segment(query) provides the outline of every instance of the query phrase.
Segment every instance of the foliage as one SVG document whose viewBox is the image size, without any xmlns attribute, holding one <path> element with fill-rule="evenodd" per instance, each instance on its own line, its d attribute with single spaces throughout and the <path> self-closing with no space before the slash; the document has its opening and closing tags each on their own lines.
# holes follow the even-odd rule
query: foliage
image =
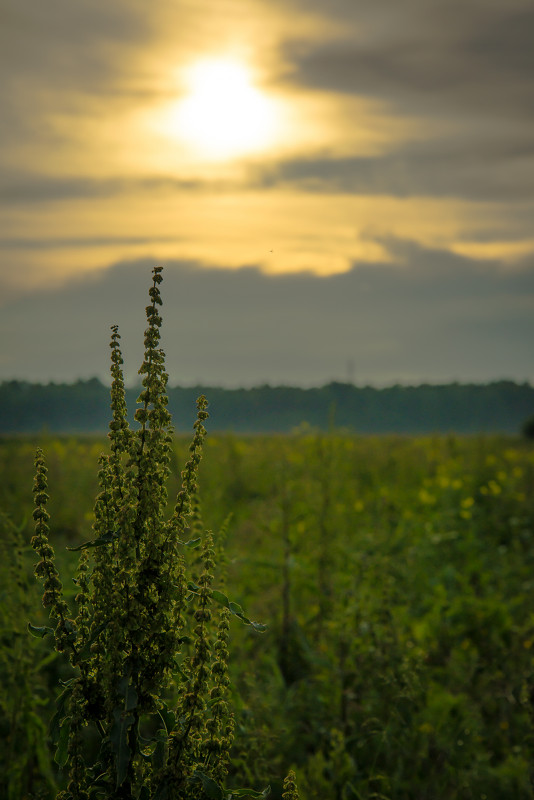
<svg viewBox="0 0 534 800">
<path fill-rule="evenodd" d="M 155 268 L 147 313 L 145 356 L 140 371 L 144 381 L 135 418 L 140 427 L 132 431 L 127 420 L 119 332 L 114 325 L 111 339 L 112 365 L 110 455 L 101 455 L 92 539 L 69 549 L 81 552 L 76 577 L 75 614 L 70 611 L 49 539 L 48 480 L 43 452 L 39 447 L 35 461 L 34 506 L 35 533 L 31 543 L 39 558 L 34 573 L 44 581 L 43 606 L 49 610 L 51 625 L 29 625 L 30 633 L 39 638 L 53 635 L 55 650 L 70 662 L 70 673 L 57 700 L 57 709 L 51 723 L 51 736 L 56 745 L 55 761 L 66 775 L 66 785 L 57 800 L 84 800 L 113 797 L 122 800 L 196 800 L 244 795 L 244 790 L 223 790 L 234 726 L 228 703 L 228 633 L 230 612 L 260 631 L 263 627 L 245 617 L 241 608 L 212 586 L 216 557 L 211 533 L 185 541 L 192 525 L 202 529 L 197 500 L 197 475 L 205 433 L 206 399 L 200 396 L 194 437 L 171 516 L 165 517 L 172 441 L 166 391 L 167 379 L 160 342 L 160 268 Z"/>
<path fill-rule="evenodd" d="M 0 751 L 0 796 L 9 800 L 19 800 L 33 793 L 52 791 L 56 788 L 51 757 L 46 743 L 47 731 L 41 712 L 50 708 L 46 678 L 47 670 L 52 666 L 56 656 L 45 652 L 41 642 L 28 642 L 26 622 L 35 595 L 30 577 L 25 567 L 24 550 L 21 527 L 16 527 L 10 518 L 3 513 L 0 517 L 0 574 L 2 587 L 0 597 L 0 633 L 2 647 L 0 651 L 0 735 L 3 745 Z"/>
<path fill-rule="evenodd" d="M 255 780 L 271 780 L 291 766 L 296 770 L 301 798 L 385 798 L 530 797 L 531 729 L 528 694 L 532 685 L 534 626 L 532 607 L 534 453 L 516 440 L 439 438 L 412 440 L 359 439 L 304 431 L 299 437 L 216 442 L 228 486 L 243 474 L 248 477 L 242 517 L 234 496 L 234 530 L 254 556 L 248 557 L 238 543 L 228 553 L 238 561 L 232 582 L 240 575 L 241 592 L 259 597 L 254 610 L 275 621 L 265 639 L 254 645 L 235 643 L 233 653 L 255 661 L 254 683 L 236 675 L 243 710 L 236 720 L 246 731 L 248 748 L 254 752 Z M 280 656 L 288 604 L 291 618 L 292 673 Z M 270 482 L 264 465 L 273 464 Z M 242 458 L 236 463 L 234 448 L 238 447 Z"/>
<path fill-rule="evenodd" d="M 220 796 L 218 786 L 235 797 L 256 796 L 234 787 L 271 784 L 273 800 L 296 790 L 301 800 L 470 800 L 532 797 L 534 681 L 534 452 L 528 439 L 498 436 L 362 437 L 302 427 L 291 436 L 210 436 L 203 445 L 206 456 L 197 467 L 202 493 L 179 475 L 179 464 L 192 455 L 184 438 L 152 440 L 151 425 L 145 425 L 144 453 L 159 442 L 168 461 L 160 473 L 146 466 L 146 479 L 154 482 L 154 492 L 144 497 L 137 482 L 140 436 L 123 423 L 118 338 L 114 336 L 114 409 L 109 454 L 101 463 L 99 500 L 93 510 L 87 501 L 96 486 L 91 470 L 103 443 L 90 437 L 0 440 L 0 503 L 14 520 L 32 514 L 24 495 L 36 443 L 46 450 L 52 496 L 40 510 L 51 513 L 56 545 L 81 546 L 81 569 L 75 571 L 60 547 L 53 562 L 65 582 L 61 596 L 51 564 L 42 568 L 53 603 L 63 598 L 71 611 L 52 620 L 64 654 L 45 654 L 47 620 L 34 617 L 35 632 L 46 634 L 29 648 L 19 626 L 32 602 L 23 553 L 13 543 L 28 525 L 4 526 L 5 558 L 0 564 L 6 649 L 0 658 L 2 719 L 14 719 L 12 740 L 20 758 L 0 790 L 9 798 L 54 791 L 54 780 L 66 791 L 66 768 L 73 770 L 79 744 L 88 776 L 99 762 L 112 798 L 129 786 L 156 794 L 189 719 L 189 747 L 182 747 L 186 796 Z M 186 572 L 173 583 L 186 588 L 176 631 L 178 652 L 172 661 L 156 631 L 170 628 L 180 600 L 167 598 L 151 566 L 169 561 L 143 535 L 151 529 L 159 542 L 157 519 L 174 520 L 176 503 L 161 493 L 169 470 L 168 496 L 189 498 L 181 541 L 203 539 L 189 548 L 175 540 L 176 568 Z M 34 742 L 42 743 L 52 686 L 63 682 L 52 732 L 58 741 L 53 750 L 66 767 L 45 777 L 48 752 L 42 745 L 39 764 Z M 138 558 L 135 545 L 123 553 L 119 539 L 135 528 L 141 496 L 148 502 Z M 251 618 L 269 618 L 270 628 L 259 638 L 251 623 L 235 627 L 228 642 L 228 614 L 250 623 L 241 606 L 245 597 Z M 73 667 L 69 625 L 89 643 L 100 619 L 108 622 L 85 650 L 73 640 L 83 658 Z M 202 531 L 223 529 L 231 514 L 222 560 L 220 533 L 213 541 Z M 109 558 L 117 591 L 107 596 L 105 563 Z M 38 545 L 51 560 L 42 536 L 47 517 L 38 514 Z M 138 610 L 138 624 L 120 608 L 121 596 Z M 142 669 L 161 656 L 169 665 L 166 671 Z M 19 676 L 11 649 L 20 641 L 17 659 L 28 659 Z M 223 563 L 226 575 L 215 584 L 213 562 Z M 224 756 L 233 727 L 236 733 L 227 761 Z M 116 789 L 118 763 L 127 777 Z M 128 502 L 121 505 L 116 474 Z M 136 578 L 126 586 L 125 564 Z M 44 492 L 41 463 L 37 494 Z M 201 665 L 209 649 L 209 675 Z M 15 584 L 22 563 L 21 589 Z"/>
<path fill-rule="evenodd" d="M 458 433 L 502 432 L 515 433 L 534 405 L 534 386 L 507 381 L 498 381 L 490 384 L 458 384 L 403 386 L 399 385 L 381 388 L 332 382 L 322 387 L 310 388 L 261 386 L 248 389 L 234 389 L 174 386 L 168 390 L 169 406 L 175 419 L 188 421 L 196 395 L 207 393 L 210 397 L 212 431 L 259 432 L 289 432 L 305 422 L 319 429 L 328 430 L 333 419 L 338 427 L 362 433 L 402 433 L 417 434 L 454 431 Z M 0 402 L 3 412 L 0 422 L 0 433 L 40 433 L 43 429 L 58 433 L 98 433 L 106 430 L 105 401 L 108 389 L 96 378 L 68 384 L 35 384 L 19 381 L 0 382 Z M 136 389 L 128 388 L 125 395 L 129 406 L 135 405 Z"/>
<path fill-rule="evenodd" d="M 522 434 L 525 438 L 530 440 L 534 440 L 534 414 L 525 420 L 522 426 L 521 430 Z"/>
</svg>

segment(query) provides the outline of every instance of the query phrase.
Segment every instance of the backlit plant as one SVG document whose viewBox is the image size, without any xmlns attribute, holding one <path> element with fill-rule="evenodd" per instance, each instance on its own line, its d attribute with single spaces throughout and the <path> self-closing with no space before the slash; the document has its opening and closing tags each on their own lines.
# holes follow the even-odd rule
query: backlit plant
<svg viewBox="0 0 534 800">
<path fill-rule="evenodd" d="M 100 456 L 99 491 L 94 507 L 94 538 L 73 549 L 80 551 L 74 612 L 67 603 L 49 539 L 47 470 L 42 450 L 37 450 L 34 490 L 35 534 L 31 543 L 39 558 L 34 573 L 44 581 L 43 605 L 49 609 L 51 626 L 28 626 L 36 637 L 54 636 L 55 649 L 70 661 L 71 677 L 64 681 L 50 733 L 57 744 L 55 759 L 65 775 L 66 786 L 57 796 L 57 800 L 199 800 L 203 798 L 262 797 L 268 793 L 242 789 L 223 789 L 233 732 L 233 720 L 228 703 L 228 634 L 230 613 L 260 631 L 264 627 L 247 619 L 239 606 L 214 587 L 215 549 L 211 533 L 187 538 L 200 527 L 197 503 L 197 476 L 208 414 L 205 396 L 198 398 L 194 435 L 172 514 L 166 518 L 167 490 L 172 440 L 171 418 L 167 408 L 165 357 L 160 345 L 161 268 L 154 268 L 148 308 L 141 390 L 135 415 L 138 428 L 132 431 L 127 420 L 120 340 L 117 326 L 112 326 L 110 454 Z"/>
</svg>

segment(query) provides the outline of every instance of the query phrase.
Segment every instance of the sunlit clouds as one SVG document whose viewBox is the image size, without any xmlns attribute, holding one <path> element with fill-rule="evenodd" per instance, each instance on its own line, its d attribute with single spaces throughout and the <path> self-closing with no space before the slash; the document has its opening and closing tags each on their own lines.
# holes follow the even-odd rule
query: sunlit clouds
<svg viewBox="0 0 534 800">
<path fill-rule="evenodd" d="M 17 261 L 32 273 L 28 277 L 32 284 L 46 285 L 50 275 L 66 278 L 73 274 L 99 269 L 122 259 L 152 257 L 158 261 L 174 257 L 176 252 L 205 266 L 227 266 L 257 265 L 269 274 L 309 271 L 324 275 L 350 270 L 354 263 L 387 260 L 398 264 L 398 259 L 383 242 L 389 237 L 417 241 L 429 248 L 450 249 L 452 242 L 466 242 L 466 249 L 491 223 L 496 229 L 507 207 L 462 202 L 448 198 L 399 198 L 384 196 L 356 196 L 273 189 L 244 190 L 236 187 L 222 191 L 180 187 L 172 183 L 154 182 L 147 202 L 148 188 L 131 183 L 125 202 L 118 202 L 120 188 L 109 187 L 111 196 L 70 198 L 18 209 L 10 214 L 9 237 L 5 231 L 1 246 L 2 258 L 12 263 Z M 486 256 L 492 255 L 488 243 Z"/>
<path fill-rule="evenodd" d="M 236 157 L 267 148 L 274 140 L 281 125 L 280 114 L 274 101 L 253 85 L 251 72 L 245 63 L 227 58 L 214 58 L 195 61 L 185 71 L 187 95 L 175 104 L 165 121 L 164 134 L 188 144 L 194 155 L 219 160 Z"/>
<path fill-rule="evenodd" d="M 115 264 L 141 259 L 156 263 L 189 261 L 199 270 L 257 269 L 265 276 L 337 276 L 374 263 L 409 271 L 412 248 L 462 258 L 476 270 L 490 263 L 503 272 L 525 270 L 534 257 L 532 222 L 534 215 L 534 51 L 530 43 L 534 12 L 528 0 L 512 0 L 505 4 L 466 0 L 460 12 L 444 0 L 429 5 L 417 0 L 373 4 L 355 0 L 177 0 L 173 3 L 120 0 L 113 2 L 6 0 L 0 35 L 0 103 L 0 305 L 26 293 L 104 273 Z M 402 252 L 392 241 L 412 243 Z M 533 302 L 528 291 L 522 302 Z"/>
</svg>

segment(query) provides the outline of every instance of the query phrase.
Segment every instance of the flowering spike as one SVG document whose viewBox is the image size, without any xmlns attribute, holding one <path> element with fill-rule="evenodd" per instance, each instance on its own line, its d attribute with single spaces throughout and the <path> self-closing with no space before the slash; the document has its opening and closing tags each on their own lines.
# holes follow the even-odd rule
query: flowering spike
<svg viewBox="0 0 534 800">
<path fill-rule="evenodd" d="M 228 648 L 230 610 L 222 607 L 214 649 L 214 660 L 211 667 L 212 687 L 210 694 L 210 701 L 211 717 L 206 724 L 209 737 L 204 744 L 206 762 L 214 763 L 213 776 L 216 781 L 223 783 L 228 771 L 229 755 L 233 740 L 234 728 L 234 719 L 228 708 L 229 681 L 228 670 L 229 653 Z"/>
<path fill-rule="evenodd" d="M 71 659 L 75 660 L 76 650 L 74 645 L 75 633 L 74 622 L 68 618 L 69 610 L 63 596 L 63 589 L 55 563 L 55 553 L 49 542 L 49 529 L 48 522 L 50 517 L 46 509 L 46 505 L 49 498 L 47 491 L 47 470 L 42 449 L 38 448 L 35 459 L 35 466 L 36 470 L 33 490 L 35 505 L 33 516 L 35 523 L 35 533 L 31 542 L 33 548 L 40 558 L 35 567 L 35 575 L 44 580 L 43 605 L 49 609 L 50 618 L 57 621 L 55 631 L 56 650 L 61 652 L 70 647 L 71 651 Z"/>
<path fill-rule="evenodd" d="M 291 769 L 288 774 L 284 780 L 283 787 L 284 790 L 282 796 L 283 800 L 299 800 L 299 794 L 297 785 L 295 772 Z"/>
</svg>

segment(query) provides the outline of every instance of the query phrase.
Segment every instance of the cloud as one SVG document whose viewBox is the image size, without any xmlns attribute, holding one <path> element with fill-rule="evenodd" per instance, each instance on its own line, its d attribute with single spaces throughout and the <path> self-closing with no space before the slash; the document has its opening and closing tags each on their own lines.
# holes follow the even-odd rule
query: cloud
<svg viewBox="0 0 534 800">
<path fill-rule="evenodd" d="M 172 383 L 207 383 L 230 386 L 269 383 L 312 385 L 347 377 L 347 365 L 352 362 L 358 383 L 376 383 L 460 380 L 533 379 L 531 345 L 534 333 L 534 260 L 525 261 L 521 269 L 505 270 L 500 263 L 475 261 L 438 250 L 426 250 L 409 241 L 387 241 L 398 264 L 360 264 L 347 273 L 324 278 L 307 273 L 268 277 L 253 265 L 236 270 L 200 267 L 192 262 L 169 261 L 165 267 L 163 288 L 164 343 Z M 0 377 L 67 380 L 107 374 L 109 325 L 119 323 L 123 337 L 127 378 L 134 380 L 142 353 L 143 312 L 153 263 L 149 259 L 115 265 L 106 271 L 65 284 L 63 288 L 19 298 L 3 310 L 0 332 L 4 347 L 0 364 Z"/>
<path fill-rule="evenodd" d="M 119 236 L 107 237 L 100 237 L 83 238 L 79 237 L 73 238 L 66 237 L 58 238 L 50 237 L 45 239 L 33 238 L 5 238 L 0 241 L 0 249 L 11 250 L 44 250 L 48 249 L 55 250 L 79 248 L 88 248 L 127 245 L 149 245 L 164 242 L 176 243 L 181 240 L 177 237 L 156 237 L 134 236 L 123 237 Z"/>
<path fill-rule="evenodd" d="M 302 191 L 330 193 L 365 194 L 376 194 L 400 197 L 416 196 L 455 197 L 477 201 L 493 200 L 531 203 L 533 186 L 530 168 L 534 157 L 534 146 L 530 137 L 516 146 L 506 141 L 489 142 L 463 136 L 459 139 L 436 139 L 400 146 L 385 155 L 362 157 L 338 157 L 334 154 L 295 158 L 270 165 L 258 167 L 253 174 L 258 186 L 273 187 L 280 184 L 290 184 Z"/>
<path fill-rule="evenodd" d="M 54 80 L 54 88 L 80 88 L 80 81 L 85 88 L 100 91 L 114 87 L 105 82 L 120 69 L 124 73 L 129 67 L 117 58 L 118 50 L 127 51 L 131 46 L 146 43 L 150 37 L 150 16 L 146 12 L 146 5 L 138 0 L 117 0 L 113 3 L 81 1 L 74 4 L 66 0 L 50 0 L 45 4 L 36 4 L 31 0 L 3 0 L 3 23 L 1 31 L 1 62 L 7 82 L 16 81 L 19 87 L 40 86 L 45 77 Z"/>
<path fill-rule="evenodd" d="M 529 203 L 533 197 L 534 151 L 534 49 L 531 45 L 531 32 L 534 28 L 534 8 L 528 0 L 512 0 L 506 4 L 490 0 L 438 0 L 429 4 L 426 0 L 385 0 L 379 4 L 364 0 L 334 0 L 327 8 L 318 0 L 293 0 L 292 9 L 312 9 L 329 23 L 338 22 L 337 30 L 323 37 L 288 38 L 282 48 L 288 79 L 303 90 L 347 97 L 366 97 L 383 106 L 385 115 L 392 114 L 411 123 L 412 139 L 392 141 L 385 152 L 366 158 L 332 151 L 305 158 L 300 155 L 264 172 L 265 184 L 293 183 L 308 191 L 384 194 L 399 196 L 453 197 L 494 202 Z M 358 128 L 358 118 L 347 118 L 347 124 Z"/>
<path fill-rule="evenodd" d="M 446 116 L 452 112 L 488 114 L 494 117 L 506 112 L 522 119 L 533 119 L 534 109 L 531 100 L 534 77 L 534 57 L 530 33 L 534 26 L 534 9 L 528 0 L 517 0 L 506 4 L 476 0 L 428 3 L 423 0 L 407 0 L 401 4 L 392 0 L 377 4 L 337 0 L 333 17 L 347 24 L 347 34 L 326 42 L 288 41 L 283 52 L 293 67 L 293 80 L 311 87 L 384 98 L 404 112 L 408 109 Z"/>
<path fill-rule="evenodd" d="M 530 42 L 534 13 L 531 0 L 382 0 L 272 0 L 209 0 L 144 3 L 139 0 L 46 0 L 4 0 L 0 33 L 0 161 L 1 181 L 0 271 L 4 272 L 3 310 L 31 284 L 43 288 L 53 279 L 59 297 L 75 306 L 80 297 L 57 287 L 69 272 L 103 269 L 94 303 L 102 305 L 111 279 L 105 265 L 129 261 L 128 275 L 136 273 L 135 259 L 180 255 L 195 265 L 194 280 L 180 263 L 166 258 L 170 272 L 206 295 L 226 275 L 219 292 L 241 297 L 254 280 L 265 297 L 282 285 L 289 291 L 299 324 L 291 335 L 284 316 L 285 346 L 270 349 L 278 334 L 262 321 L 263 341 L 241 307 L 225 300 L 264 355 L 252 369 L 238 341 L 228 352 L 238 354 L 227 380 L 240 380 L 241 373 L 284 381 L 296 365 L 298 381 L 320 380 L 343 371 L 344 355 L 322 359 L 323 340 L 308 351 L 304 345 L 315 338 L 300 296 L 313 306 L 315 293 L 343 305 L 333 286 L 358 296 L 367 273 L 380 316 L 397 313 L 386 304 L 387 288 L 376 283 L 381 274 L 394 286 L 400 275 L 382 262 L 375 268 L 364 262 L 386 260 L 388 240 L 379 247 L 376 234 L 410 238 L 426 245 L 479 256 L 497 253 L 504 258 L 527 252 L 532 242 L 534 139 L 534 51 Z M 250 55 L 264 89 L 287 102 L 290 113 L 285 144 L 254 163 L 192 164 L 173 138 L 150 126 L 185 91 L 179 69 L 193 58 L 226 49 Z M 363 329 L 368 343 L 384 355 L 381 370 L 362 356 L 367 374 L 391 374 L 385 336 L 375 333 L 368 308 L 361 308 L 357 328 L 347 315 L 328 324 L 342 329 L 350 351 Z M 295 277 L 268 279 L 260 272 L 206 272 L 199 264 L 253 264 L 277 272 L 312 268 L 323 273 L 345 270 L 355 259 L 363 259 L 357 271 L 334 281 Z M 465 276 L 487 268 L 489 285 L 499 292 L 495 263 L 462 261 Z M 64 362 L 66 371 L 94 364 L 94 350 L 79 340 L 85 358 Z M 44 328 L 53 323 L 37 307 L 43 298 L 59 314 L 57 302 L 46 291 L 31 301 Z M 206 349 L 206 375 L 225 377 Z M 400 296 L 414 273 L 410 266 L 397 287 Z M 247 298 L 260 321 L 266 309 L 255 299 Z M 272 316 L 285 305 L 282 297 L 272 300 Z M 5 355 L 4 374 L 20 367 Z M 92 336 L 84 309 L 78 323 Z M 437 264 L 444 255 L 436 250 L 427 257 Z M 409 260 L 413 267 L 423 257 L 414 251 Z M 302 329 L 302 360 L 295 355 Z M 54 345 L 59 353 L 64 346 L 59 338 Z M 440 276 L 435 291 L 445 288 Z"/>
<path fill-rule="evenodd" d="M 123 196 L 144 191 L 149 197 L 151 193 L 163 191 L 186 192 L 224 190 L 229 188 L 229 182 L 191 179 L 180 179 L 158 175 L 146 175 L 135 178 L 127 177 L 89 178 L 82 175 L 74 177 L 58 177 L 30 174 L 12 170 L 5 170 L 0 185 L 0 204 L 11 205 L 39 203 L 78 199 L 97 199 Z"/>
<path fill-rule="evenodd" d="M 113 3 L 59 0 L 36 4 L 31 0 L 5 0 L 2 6 L 2 24 L 0 28 L 0 51 L 2 122 L 0 129 L 3 145 L 16 147 L 24 136 L 41 144 L 60 145 L 63 141 L 56 129 L 55 120 L 58 115 L 73 114 L 91 99 L 117 90 L 127 74 L 132 48 L 149 41 L 146 6 L 137 0 L 117 0 Z"/>
</svg>

